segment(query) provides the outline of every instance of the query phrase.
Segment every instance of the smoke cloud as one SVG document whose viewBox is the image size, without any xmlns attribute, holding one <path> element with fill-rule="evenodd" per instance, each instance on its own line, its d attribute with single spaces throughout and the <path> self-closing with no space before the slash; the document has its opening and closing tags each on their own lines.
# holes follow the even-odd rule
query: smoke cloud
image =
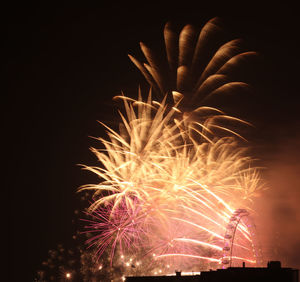
<svg viewBox="0 0 300 282">
<path fill-rule="evenodd" d="M 266 164 L 267 168 L 265 175 L 269 188 L 257 202 L 257 209 L 259 216 L 257 220 L 257 226 L 261 239 L 265 260 L 280 260 L 285 267 L 292 267 L 300 269 L 300 161 L 300 135 L 293 138 L 286 138 L 275 145 L 271 145 L 273 149 Z"/>
</svg>

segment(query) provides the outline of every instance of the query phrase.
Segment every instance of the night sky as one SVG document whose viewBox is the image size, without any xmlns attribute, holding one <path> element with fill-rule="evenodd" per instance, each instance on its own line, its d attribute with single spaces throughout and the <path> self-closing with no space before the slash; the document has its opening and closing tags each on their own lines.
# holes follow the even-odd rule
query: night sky
<svg viewBox="0 0 300 282">
<path fill-rule="evenodd" d="M 296 8 L 287 5 L 262 7 L 253 3 L 249 6 L 219 6 L 215 3 L 208 5 L 188 3 L 156 5 L 149 2 L 141 2 L 137 5 L 123 4 L 100 5 L 96 6 L 42 2 L 12 7 L 7 12 L 6 26 L 7 36 L 5 42 L 8 48 L 4 55 L 9 91 L 5 100 L 3 121 L 6 129 L 2 138 L 10 140 L 3 151 L 8 153 L 9 159 L 4 165 L 8 183 L 1 189 L 9 190 L 10 206 L 7 211 L 9 219 L 9 239 L 10 273 L 15 276 L 15 281 L 33 281 L 34 274 L 47 257 L 48 251 L 59 243 L 67 244 L 75 230 L 72 221 L 74 210 L 78 208 L 78 187 L 84 184 L 97 181 L 94 176 L 81 170 L 77 164 L 97 164 L 89 148 L 98 144 L 88 136 L 104 136 L 104 131 L 96 120 L 100 120 L 113 126 L 118 119 L 111 99 L 122 90 L 129 96 L 136 97 L 138 85 L 145 85 L 143 78 L 127 57 L 128 53 L 143 59 L 138 42 L 142 41 L 155 48 L 162 46 L 162 33 L 164 24 L 169 20 L 179 25 L 190 23 L 200 27 L 211 18 L 217 16 L 222 18 L 229 35 L 243 38 L 251 49 L 260 52 L 260 58 L 250 69 L 249 77 L 255 90 L 251 100 L 235 111 L 257 126 L 251 137 L 257 149 L 254 154 L 266 163 L 271 163 L 273 159 L 287 158 L 286 163 L 293 157 L 290 178 L 300 173 L 298 146 L 300 142 L 299 121 L 299 21 Z M 294 224 L 299 223 L 299 210 L 292 210 Z M 300 191 L 299 181 L 294 181 L 292 186 Z M 299 255 L 293 259 L 299 261 Z M 300 232 L 293 235 L 300 237 Z"/>
</svg>

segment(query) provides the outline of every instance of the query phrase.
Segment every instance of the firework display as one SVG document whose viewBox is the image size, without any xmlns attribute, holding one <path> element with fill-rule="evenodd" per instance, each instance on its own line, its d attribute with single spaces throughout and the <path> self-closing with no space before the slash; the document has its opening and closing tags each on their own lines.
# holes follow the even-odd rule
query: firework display
<svg viewBox="0 0 300 282">
<path fill-rule="evenodd" d="M 166 48 L 166 62 L 159 60 L 153 51 L 141 42 L 141 49 L 148 62 L 143 64 L 132 56 L 129 57 L 142 73 L 152 88 L 145 99 L 140 90 L 136 99 L 122 95 L 116 96 L 114 100 L 122 100 L 123 110 L 119 111 L 121 121 L 117 130 L 102 124 L 106 129 L 108 138 L 97 138 L 102 145 L 101 149 L 92 149 L 99 162 L 99 166 L 83 166 L 99 177 L 99 183 L 84 185 L 80 190 L 94 190 L 85 224 L 84 232 L 90 234 L 86 244 L 94 251 L 95 264 L 100 265 L 104 257 L 110 261 L 110 267 L 124 267 L 123 275 L 169 274 L 175 270 L 194 271 L 220 267 L 229 245 L 224 244 L 229 224 L 237 209 L 241 208 L 251 210 L 251 204 L 257 193 L 262 187 L 258 170 L 253 164 L 253 160 L 247 153 L 246 143 L 236 128 L 243 126 L 250 126 L 247 122 L 224 113 L 221 108 L 210 105 L 211 98 L 248 87 L 246 83 L 230 79 L 230 72 L 238 67 L 256 53 L 242 51 L 240 39 L 222 43 L 218 19 L 212 19 L 198 33 L 192 25 L 185 26 L 179 35 L 172 29 L 169 23 L 165 26 L 164 33 Z M 232 262 L 242 260 L 254 266 L 257 262 L 252 250 L 252 235 L 246 223 L 238 222 L 235 226 L 235 239 L 230 246 L 235 252 L 230 254 Z"/>
</svg>

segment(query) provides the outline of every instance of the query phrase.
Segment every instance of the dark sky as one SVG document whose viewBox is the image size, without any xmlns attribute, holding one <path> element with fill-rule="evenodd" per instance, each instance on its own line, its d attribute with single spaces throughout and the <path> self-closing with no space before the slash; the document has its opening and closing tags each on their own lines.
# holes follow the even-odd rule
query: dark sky
<svg viewBox="0 0 300 282">
<path fill-rule="evenodd" d="M 33 274 L 47 256 L 48 250 L 69 240 L 72 234 L 72 217 L 77 205 L 76 191 L 79 186 L 96 180 L 90 175 L 81 171 L 77 164 L 95 164 L 95 160 L 88 148 L 96 144 L 89 136 L 100 136 L 104 133 L 96 120 L 109 122 L 117 116 L 112 109 L 111 98 L 124 90 L 128 96 L 136 96 L 138 86 L 144 80 L 127 57 L 128 52 L 141 58 L 138 42 L 143 41 L 154 46 L 161 46 L 163 25 L 169 20 L 179 24 L 193 23 L 199 27 L 214 16 L 219 16 L 224 20 L 225 28 L 238 37 L 244 38 L 251 48 L 260 52 L 261 58 L 254 73 L 258 75 L 253 81 L 257 90 L 252 102 L 244 109 L 251 119 L 258 127 L 254 138 L 267 151 L 271 151 L 284 139 L 299 138 L 299 22 L 295 8 L 287 5 L 262 7 L 253 3 L 248 6 L 210 5 L 187 3 L 157 5 L 141 1 L 139 5 L 119 4 L 91 6 L 40 1 L 42 2 L 12 7 L 7 11 L 6 25 L 7 37 L 5 41 L 7 47 L 5 68 L 9 76 L 7 81 L 9 89 L 4 109 L 7 131 L 3 137 L 10 140 L 4 149 L 9 154 L 9 161 L 5 165 L 9 184 L 2 189 L 8 189 L 10 197 L 9 220 L 9 251 L 12 271 L 16 277 L 14 281 L 33 281 Z"/>
</svg>

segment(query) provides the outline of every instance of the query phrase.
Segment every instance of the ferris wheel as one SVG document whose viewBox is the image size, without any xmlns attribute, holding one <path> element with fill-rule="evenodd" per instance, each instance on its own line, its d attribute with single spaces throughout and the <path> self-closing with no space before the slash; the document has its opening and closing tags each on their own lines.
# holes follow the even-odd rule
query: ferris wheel
<svg viewBox="0 0 300 282">
<path fill-rule="evenodd" d="M 233 266 L 233 260 L 243 260 L 243 266 L 245 261 L 247 261 L 254 265 L 258 267 L 262 265 L 263 263 L 261 247 L 258 240 L 257 236 L 256 227 L 252 218 L 249 213 L 246 209 L 237 209 L 232 214 L 226 227 L 226 231 L 224 237 L 224 241 L 223 254 L 221 262 L 222 264 L 222 268 L 231 267 Z M 243 249 L 245 254 L 247 250 L 250 255 L 252 255 L 252 259 L 247 258 L 243 257 L 234 256 L 234 250 L 237 251 Z M 236 242 L 237 233 L 239 233 L 245 238 L 248 242 L 250 246 L 247 247 L 242 244 Z"/>
</svg>

